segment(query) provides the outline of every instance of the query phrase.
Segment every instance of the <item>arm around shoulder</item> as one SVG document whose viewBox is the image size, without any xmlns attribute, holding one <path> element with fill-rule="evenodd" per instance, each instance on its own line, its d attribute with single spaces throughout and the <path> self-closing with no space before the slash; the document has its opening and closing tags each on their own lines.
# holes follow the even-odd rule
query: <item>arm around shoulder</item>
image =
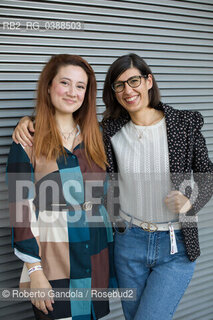
<svg viewBox="0 0 213 320">
<path fill-rule="evenodd" d="M 32 146 L 33 142 L 33 137 L 31 133 L 34 133 L 35 129 L 34 130 L 34 125 L 33 120 L 34 122 L 34 117 L 29 118 L 31 117 L 25 116 L 27 117 L 22 118 L 17 125 L 12 135 L 13 141 L 18 144 L 19 143 L 20 143 L 24 146 L 29 145 L 27 146 Z"/>
</svg>

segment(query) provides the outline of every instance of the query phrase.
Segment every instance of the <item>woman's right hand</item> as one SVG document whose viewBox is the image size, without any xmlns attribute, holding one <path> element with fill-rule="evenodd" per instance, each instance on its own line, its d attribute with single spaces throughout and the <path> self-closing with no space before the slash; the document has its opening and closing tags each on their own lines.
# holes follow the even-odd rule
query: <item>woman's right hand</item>
<svg viewBox="0 0 213 320">
<path fill-rule="evenodd" d="M 50 298 L 47 294 L 48 291 L 53 289 L 52 288 L 49 282 L 43 272 L 44 271 L 36 271 L 31 274 L 30 275 L 30 288 L 36 291 L 37 293 L 39 290 L 39 289 L 47 295 L 46 299 L 43 300 L 39 299 L 32 299 L 31 301 L 34 306 L 46 314 L 48 314 L 48 310 L 51 311 L 53 311 L 53 309 L 52 305 L 54 302 L 53 298 Z"/>
<path fill-rule="evenodd" d="M 18 144 L 19 143 L 23 145 L 24 146 L 32 146 L 33 142 L 33 136 L 31 136 L 30 132 L 34 132 L 35 131 L 33 123 L 30 118 L 26 116 L 22 118 L 16 127 L 12 135 L 14 142 Z"/>
</svg>

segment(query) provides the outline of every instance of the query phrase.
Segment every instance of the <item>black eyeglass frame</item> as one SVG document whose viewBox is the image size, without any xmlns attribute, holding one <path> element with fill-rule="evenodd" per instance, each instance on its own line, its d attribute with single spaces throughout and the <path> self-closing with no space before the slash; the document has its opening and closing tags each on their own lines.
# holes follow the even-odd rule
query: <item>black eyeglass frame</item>
<svg viewBox="0 0 213 320">
<path fill-rule="evenodd" d="M 115 93 L 119 93 L 123 91 L 125 88 L 125 83 L 126 83 L 132 88 L 136 88 L 140 86 L 141 84 L 141 78 L 147 79 L 148 77 L 148 75 L 135 75 L 137 76 L 133 76 L 128 79 L 125 81 L 119 81 L 112 83 L 111 86 L 113 90 Z M 137 86 L 133 87 L 133 86 L 129 84 L 129 81 L 133 79 L 134 78 L 138 78 L 136 77 L 140 78 L 140 82 Z M 123 89 L 120 91 L 116 91 L 114 87 L 114 84 L 116 83 L 121 83 L 123 85 Z"/>
</svg>

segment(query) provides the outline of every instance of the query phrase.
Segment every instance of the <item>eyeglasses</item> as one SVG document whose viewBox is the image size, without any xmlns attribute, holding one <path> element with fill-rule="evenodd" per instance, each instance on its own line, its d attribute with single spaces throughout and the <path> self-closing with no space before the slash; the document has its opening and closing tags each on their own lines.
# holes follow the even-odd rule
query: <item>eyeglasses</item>
<svg viewBox="0 0 213 320">
<path fill-rule="evenodd" d="M 112 89 L 117 93 L 119 93 L 123 91 L 125 87 L 125 83 L 127 83 L 131 88 L 135 88 L 139 86 L 140 86 L 141 82 L 141 78 L 148 78 L 148 75 L 137 75 L 139 76 L 135 76 L 131 77 L 125 81 L 119 81 L 112 83 Z"/>
</svg>

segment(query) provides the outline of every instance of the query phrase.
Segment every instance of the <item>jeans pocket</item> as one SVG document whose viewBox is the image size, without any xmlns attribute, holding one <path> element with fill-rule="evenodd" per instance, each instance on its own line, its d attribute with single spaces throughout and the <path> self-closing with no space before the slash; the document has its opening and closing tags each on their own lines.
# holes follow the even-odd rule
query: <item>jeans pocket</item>
<svg viewBox="0 0 213 320">
<path fill-rule="evenodd" d="M 180 243 L 184 243 L 184 241 L 183 234 L 181 230 L 176 230 L 175 233 L 176 241 Z"/>
<path fill-rule="evenodd" d="M 122 235 L 126 234 L 127 230 L 128 232 L 129 227 L 129 223 L 126 221 L 124 220 L 120 220 L 116 222 L 114 226 L 114 228 L 116 232 L 116 234 Z"/>
</svg>

